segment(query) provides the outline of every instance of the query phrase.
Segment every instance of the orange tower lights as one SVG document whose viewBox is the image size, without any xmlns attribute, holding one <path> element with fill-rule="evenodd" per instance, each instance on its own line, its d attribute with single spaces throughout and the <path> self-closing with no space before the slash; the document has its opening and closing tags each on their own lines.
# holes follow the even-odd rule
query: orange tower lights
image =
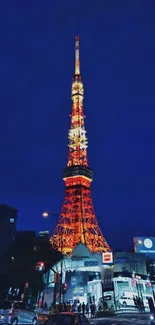
<svg viewBox="0 0 155 325">
<path fill-rule="evenodd" d="M 82 78 L 80 72 L 79 43 L 79 36 L 76 36 L 75 43 L 75 73 L 73 77 L 71 94 L 72 102 L 71 125 L 68 136 L 69 140 L 69 147 L 67 167 L 64 169 L 63 176 L 65 183 L 65 194 L 61 212 L 57 225 L 51 240 L 52 245 L 64 254 L 70 256 L 76 245 L 81 242 L 87 246 L 91 252 L 95 252 L 99 253 L 112 251 L 104 238 L 100 229 L 96 218 L 91 195 L 90 185 L 93 175 L 92 170 L 88 167 L 87 150 L 87 140 L 84 122 L 83 106 L 84 90 Z"/>
</svg>

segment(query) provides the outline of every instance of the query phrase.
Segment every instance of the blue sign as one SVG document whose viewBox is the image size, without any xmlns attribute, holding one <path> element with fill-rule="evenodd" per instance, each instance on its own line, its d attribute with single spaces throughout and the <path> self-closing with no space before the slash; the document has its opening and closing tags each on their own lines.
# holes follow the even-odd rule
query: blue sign
<svg viewBox="0 0 155 325">
<path fill-rule="evenodd" d="M 84 266 L 90 267 L 91 266 L 98 266 L 99 264 L 99 262 L 97 261 L 85 261 L 84 264 Z"/>
<path fill-rule="evenodd" d="M 124 257 L 120 257 L 115 260 L 115 264 L 128 263 L 129 262 L 128 258 Z"/>
<path fill-rule="evenodd" d="M 135 252 L 138 253 L 142 253 L 151 258 L 153 258 L 155 255 L 155 237 L 135 237 L 134 240 L 134 244 Z"/>
</svg>

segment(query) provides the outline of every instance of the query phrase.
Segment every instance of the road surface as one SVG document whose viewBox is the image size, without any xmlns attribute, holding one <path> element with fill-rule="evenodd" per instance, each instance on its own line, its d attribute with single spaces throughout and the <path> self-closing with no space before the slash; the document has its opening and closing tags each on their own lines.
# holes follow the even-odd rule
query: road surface
<svg viewBox="0 0 155 325">
<path fill-rule="evenodd" d="M 123 315 L 117 315 L 113 317 L 107 317 L 103 319 L 103 318 L 94 319 L 90 319 L 90 322 L 95 324 L 96 325 L 132 325 L 149 325 L 150 323 L 149 314 L 145 315 L 138 314 L 138 315 L 125 314 Z"/>
</svg>

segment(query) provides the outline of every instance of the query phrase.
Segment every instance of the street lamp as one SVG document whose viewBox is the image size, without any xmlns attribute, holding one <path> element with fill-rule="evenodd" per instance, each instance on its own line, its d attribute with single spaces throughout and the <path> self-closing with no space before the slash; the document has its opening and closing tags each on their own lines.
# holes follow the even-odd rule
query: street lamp
<svg viewBox="0 0 155 325">
<path fill-rule="evenodd" d="M 42 213 L 42 217 L 47 218 L 50 216 L 54 216 L 59 217 L 59 214 L 57 213 L 49 212 L 45 211 Z"/>
<path fill-rule="evenodd" d="M 46 218 L 47 217 L 49 216 L 48 212 L 44 212 L 43 211 L 42 216 Z"/>
<path fill-rule="evenodd" d="M 59 294 L 59 302 L 61 305 L 62 299 L 61 300 L 62 296 L 61 298 L 62 295 L 62 277 L 63 263 L 63 259 L 61 259 L 61 265 L 60 276 L 59 287 L 60 285 L 59 291 L 60 289 Z M 48 218 L 50 216 L 54 216 L 59 217 L 59 214 L 45 211 L 42 213 L 42 215 L 44 218 Z M 62 231 L 61 233 L 61 255 L 62 253 Z"/>
</svg>

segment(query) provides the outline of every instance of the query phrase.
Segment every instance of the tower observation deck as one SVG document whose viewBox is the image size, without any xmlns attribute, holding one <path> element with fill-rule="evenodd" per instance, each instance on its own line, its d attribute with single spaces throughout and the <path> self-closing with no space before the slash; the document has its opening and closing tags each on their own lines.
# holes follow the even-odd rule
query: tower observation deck
<svg viewBox="0 0 155 325">
<path fill-rule="evenodd" d="M 75 70 L 72 82 L 71 97 L 72 101 L 71 124 L 68 136 L 69 140 L 68 148 L 69 146 L 67 166 L 64 170 L 63 175 L 63 179 L 65 183 L 65 192 L 64 199 L 59 219 L 54 232 L 50 240 L 53 246 L 63 253 L 69 256 L 71 255 L 73 250 L 77 244 L 81 242 L 87 246 L 91 252 L 95 252 L 99 253 L 112 251 L 103 236 L 98 224 L 93 206 L 90 187 L 93 177 L 92 170 L 89 168 L 87 154 L 87 140 L 84 122 L 85 117 L 83 111 L 84 90 L 82 78 L 80 72 L 79 41 L 79 36 L 76 36 L 75 43 Z"/>
</svg>

